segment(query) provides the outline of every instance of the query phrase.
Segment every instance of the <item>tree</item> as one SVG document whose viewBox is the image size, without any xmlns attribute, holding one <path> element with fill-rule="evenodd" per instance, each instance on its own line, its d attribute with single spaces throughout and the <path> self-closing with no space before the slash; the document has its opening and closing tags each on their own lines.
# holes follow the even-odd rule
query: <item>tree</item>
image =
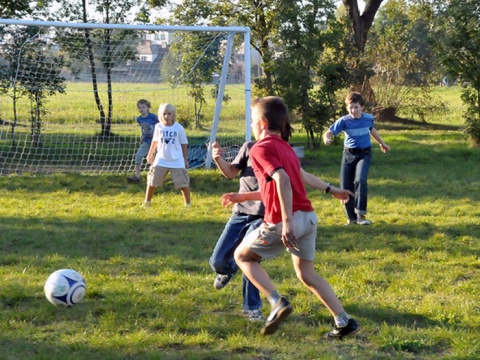
<svg viewBox="0 0 480 360">
<path fill-rule="evenodd" d="M 373 23 L 376 14 L 382 4 L 383 0 L 369 0 L 365 1 L 365 7 L 363 12 L 361 15 L 358 4 L 358 0 L 341 0 L 344 6 L 348 15 L 352 22 L 353 28 L 354 39 L 354 43 L 360 53 L 363 53 L 367 41 L 368 33 Z"/>
<path fill-rule="evenodd" d="M 465 132 L 476 144 L 480 144 L 480 21 L 480 3 L 476 0 L 450 0 L 437 5 L 435 44 L 438 50 L 439 59 L 450 75 L 458 78 L 460 82 L 464 84 L 462 99 L 467 106 L 465 126 Z"/>
<path fill-rule="evenodd" d="M 173 17 L 172 21 L 178 24 L 230 26 L 248 26 L 251 30 L 251 45 L 260 55 L 262 59 L 262 63 L 263 77 L 257 80 L 257 85 L 267 93 L 273 93 L 273 81 L 272 68 L 274 60 L 274 51 L 272 44 L 275 40 L 278 34 L 278 29 L 280 24 L 279 17 L 279 12 L 282 2 L 281 0 L 247 0 L 225 1 L 197 0 L 185 0 L 178 4 L 174 4 Z"/>
<path fill-rule="evenodd" d="M 195 33 L 190 32 L 176 35 L 179 36 L 171 47 L 172 57 L 175 59 L 182 59 L 175 62 L 179 65 L 178 73 L 173 75 L 171 82 L 176 83 L 181 82 L 187 84 L 188 88 L 188 95 L 194 99 L 194 117 L 195 119 L 194 128 L 200 128 L 203 116 L 202 109 L 206 102 L 203 84 L 212 82 L 212 74 L 221 72 L 222 60 L 222 45 L 224 37 L 207 32 Z"/>
<path fill-rule="evenodd" d="M 437 63 L 428 39 L 432 34 L 430 29 L 433 16 L 432 6 L 424 1 L 391 0 L 380 9 L 370 32 L 370 40 L 365 49 L 364 55 L 374 66 L 375 73 L 370 79 L 370 83 L 375 94 L 374 113 L 378 120 L 387 119 L 392 121 L 399 107 L 407 108 L 419 116 L 424 123 L 428 114 L 443 109 L 442 104 L 430 96 L 431 88 L 438 79 Z"/>
<path fill-rule="evenodd" d="M 84 45 L 86 47 L 92 80 L 93 94 L 98 111 L 101 128 L 100 136 L 108 137 L 113 135 L 111 129 L 113 110 L 112 70 L 117 64 L 115 58 L 122 58 L 122 61 L 135 60 L 135 49 L 126 48 L 114 44 L 122 44 L 122 38 L 135 36 L 132 32 L 124 31 L 118 31 L 114 33 L 112 29 L 105 29 L 98 31 L 83 29 L 85 43 L 79 43 L 76 38 L 79 31 L 75 29 L 57 29 L 56 40 L 62 45 L 63 49 L 77 59 L 85 59 Z M 95 18 L 101 17 L 103 23 L 108 24 L 125 23 L 130 10 L 135 6 L 139 4 L 139 0 L 126 0 L 122 1 L 108 0 L 91 0 L 88 5 L 86 0 L 77 1 L 60 0 L 61 10 L 55 14 L 56 20 L 68 21 L 95 22 Z M 107 87 L 107 110 L 106 112 L 99 94 L 97 70 L 97 61 L 101 64 L 102 68 L 106 75 Z M 141 7 L 136 15 L 144 21 L 149 14 L 145 7 Z M 152 0 L 148 3 L 157 6 L 163 5 L 164 1 L 158 0 Z M 95 11 L 91 14 L 91 6 Z M 122 53 L 121 57 L 115 55 Z"/>
<path fill-rule="evenodd" d="M 322 55 L 328 45 L 333 46 L 342 34 L 332 24 L 335 20 L 335 8 L 332 2 L 327 0 L 307 0 L 301 2 L 283 1 L 279 13 L 279 23 L 278 36 L 273 45 L 277 55 L 272 63 L 271 68 L 275 80 L 273 86 L 275 93 L 282 96 L 291 109 L 295 110 L 296 116 L 301 119 L 302 124 L 307 133 L 308 144 L 312 147 L 318 147 L 321 142 L 321 137 L 324 127 L 335 115 L 335 106 L 331 107 L 332 103 L 336 103 L 335 92 L 340 87 L 347 86 L 343 81 L 332 82 L 329 71 L 333 68 L 341 74 L 342 66 L 337 62 Z M 341 76 L 336 77 L 340 81 Z"/>
<path fill-rule="evenodd" d="M 17 109 L 17 102 L 22 96 L 27 96 L 30 101 L 31 140 L 32 146 L 37 147 L 41 146 L 42 117 L 45 112 L 46 97 L 65 92 L 65 79 L 59 75 L 64 63 L 63 56 L 57 56 L 53 53 L 49 53 L 49 44 L 40 37 L 40 30 L 31 27 L 27 28 L 9 31 L 7 36 L 2 40 L 3 45 L 0 51 L 1 57 L 7 60 L 8 64 L 0 69 L 0 92 L 5 93 L 13 99 L 13 110 L 14 118 L 11 124 L 12 146 L 15 147 L 15 128 L 18 124 Z"/>
<path fill-rule="evenodd" d="M 344 40 L 348 43 L 351 43 L 350 58 L 349 60 L 350 66 L 356 74 L 351 89 L 362 92 L 368 102 L 375 102 L 375 95 L 371 90 L 369 79 L 371 75 L 371 64 L 363 57 L 369 31 L 373 23 L 376 14 L 383 0 L 369 0 L 365 1 L 365 6 L 361 15 L 357 0 L 341 0 L 346 10 L 346 15 L 350 22 L 348 25 L 349 30 L 347 38 Z"/>
<path fill-rule="evenodd" d="M 33 12 L 32 4 L 30 0 L 0 0 L 0 18 L 20 18 Z"/>
</svg>

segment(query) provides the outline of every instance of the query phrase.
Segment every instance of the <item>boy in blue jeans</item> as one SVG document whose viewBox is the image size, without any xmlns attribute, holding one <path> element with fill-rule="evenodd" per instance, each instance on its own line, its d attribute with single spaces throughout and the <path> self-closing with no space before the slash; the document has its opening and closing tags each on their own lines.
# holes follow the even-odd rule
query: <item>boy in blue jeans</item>
<svg viewBox="0 0 480 360">
<path fill-rule="evenodd" d="M 231 216 L 226 225 L 219 239 L 209 260 L 210 266 L 217 274 L 214 283 L 215 289 L 219 290 L 225 287 L 238 270 L 238 267 L 233 258 L 233 254 L 236 248 L 247 234 L 260 225 L 262 221 L 264 213 L 264 208 L 261 201 L 249 201 L 234 204 Z M 258 190 L 258 184 L 250 164 L 249 155 L 249 149 L 253 146 L 254 142 L 248 142 L 244 143 L 233 161 L 229 163 L 221 156 L 224 151 L 216 141 L 212 146 L 213 152 L 213 158 L 223 175 L 228 179 L 232 179 L 240 172 L 239 185 L 239 192 L 249 192 Z M 242 280 L 243 303 L 242 306 L 242 314 L 252 321 L 262 320 L 263 316 L 261 312 L 262 303 L 258 289 L 243 275 Z M 223 203 L 228 195 L 228 194 L 221 197 Z"/>
<path fill-rule="evenodd" d="M 329 146 L 332 142 L 332 136 L 337 135 L 342 131 L 346 134 L 344 142 L 344 149 L 342 159 L 340 175 L 340 186 L 351 191 L 355 194 L 350 201 L 345 204 L 345 209 L 348 221 L 346 225 L 370 225 L 370 222 L 364 217 L 367 212 L 367 202 L 368 192 L 367 179 L 372 157 L 370 134 L 380 146 L 382 152 L 385 153 L 391 149 L 381 138 L 374 126 L 374 119 L 372 115 L 363 112 L 365 103 L 361 93 L 353 92 L 347 96 L 345 101 L 348 114 L 337 120 L 324 135 L 324 143 Z"/>
</svg>

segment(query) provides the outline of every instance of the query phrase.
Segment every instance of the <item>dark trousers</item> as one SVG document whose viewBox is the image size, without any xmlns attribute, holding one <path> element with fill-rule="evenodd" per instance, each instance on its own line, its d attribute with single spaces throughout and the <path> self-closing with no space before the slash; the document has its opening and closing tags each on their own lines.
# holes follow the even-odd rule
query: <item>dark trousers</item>
<svg viewBox="0 0 480 360">
<path fill-rule="evenodd" d="M 225 227 L 219 239 L 209 260 L 210 266 L 216 273 L 224 275 L 234 275 L 239 269 L 233 257 L 234 252 L 245 236 L 253 230 L 260 226 L 263 220 L 263 217 L 243 214 L 232 214 Z M 242 274 L 243 303 L 241 307 L 245 310 L 256 310 L 262 308 L 262 302 L 260 296 L 259 290 L 250 282 L 246 276 Z"/>
<path fill-rule="evenodd" d="M 349 201 L 345 205 L 346 214 L 349 220 L 356 220 L 358 215 L 364 215 L 367 211 L 367 204 L 368 190 L 367 179 L 372 157 L 371 148 L 361 149 L 353 149 L 345 148 L 343 154 L 340 175 L 340 184 L 343 189 L 347 189 L 351 191 L 355 194 L 354 197 L 350 197 Z"/>
</svg>

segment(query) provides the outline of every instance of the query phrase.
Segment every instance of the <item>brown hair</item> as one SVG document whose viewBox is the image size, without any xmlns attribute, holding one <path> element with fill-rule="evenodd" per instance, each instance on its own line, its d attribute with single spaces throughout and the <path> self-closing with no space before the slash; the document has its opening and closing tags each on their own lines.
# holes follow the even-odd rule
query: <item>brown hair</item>
<svg viewBox="0 0 480 360">
<path fill-rule="evenodd" d="M 347 105 L 353 103 L 357 103 L 363 106 L 365 105 L 365 101 L 362 95 L 358 92 L 352 92 L 348 94 L 345 100 L 345 102 Z"/>
<path fill-rule="evenodd" d="M 288 108 L 282 98 L 274 96 L 270 96 L 266 97 L 253 99 L 252 108 L 255 108 L 260 116 L 267 121 L 269 130 L 276 132 L 280 132 L 282 138 L 286 141 L 291 137 L 293 130 L 290 123 L 289 112 Z"/>
<path fill-rule="evenodd" d="M 137 101 L 137 106 L 141 104 L 146 105 L 150 110 L 151 106 L 151 105 L 149 101 L 145 99 L 141 99 Z"/>
</svg>

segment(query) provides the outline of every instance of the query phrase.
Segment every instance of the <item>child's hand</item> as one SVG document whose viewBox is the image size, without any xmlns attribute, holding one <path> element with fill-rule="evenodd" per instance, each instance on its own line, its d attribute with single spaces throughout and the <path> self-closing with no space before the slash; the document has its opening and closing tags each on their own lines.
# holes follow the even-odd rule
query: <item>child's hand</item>
<svg viewBox="0 0 480 360">
<path fill-rule="evenodd" d="M 212 145 L 212 155 L 213 159 L 217 159 L 223 155 L 224 153 L 225 155 L 225 149 L 220 147 L 220 146 L 216 140 Z"/>
<path fill-rule="evenodd" d="M 223 207 L 227 207 L 232 205 L 243 201 L 242 196 L 242 194 L 238 193 L 226 193 L 221 196 L 221 202 Z"/>
<path fill-rule="evenodd" d="M 392 149 L 386 144 L 384 143 L 382 144 L 380 144 L 381 151 L 384 153 L 385 153 L 390 150 Z"/>
</svg>

